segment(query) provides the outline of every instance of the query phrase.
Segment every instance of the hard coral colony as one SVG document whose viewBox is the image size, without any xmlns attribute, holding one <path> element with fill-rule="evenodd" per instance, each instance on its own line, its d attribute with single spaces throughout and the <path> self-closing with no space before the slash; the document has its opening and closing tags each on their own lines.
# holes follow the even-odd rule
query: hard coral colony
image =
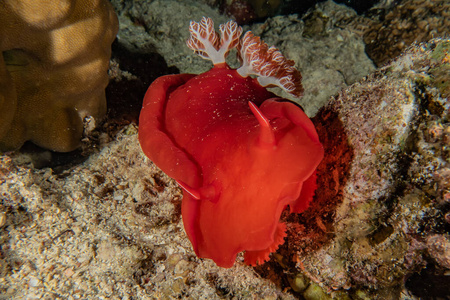
<svg viewBox="0 0 450 300">
<path fill-rule="evenodd" d="M 323 149 L 312 122 L 298 106 L 267 91 L 265 86 L 279 86 L 295 96 L 300 96 L 302 92 L 300 73 L 295 69 L 292 61 L 287 60 L 276 48 L 268 46 L 249 31 L 241 40 L 242 28 L 232 21 L 220 25 L 220 35 L 215 31 L 212 19 L 202 18 L 201 22 L 191 22 L 189 39 L 186 44 L 203 58 L 211 60 L 215 66 L 201 75 L 185 74 L 163 76 L 154 81 L 146 93 L 140 117 L 139 139 L 143 152 L 164 172 L 176 180 L 185 192 L 182 202 L 182 215 L 186 232 L 198 257 L 212 259 L 221 267 L 232 267 L 238 253 L 245 250 L 244 260 L 248 265 L 255 265 L 269 259 L 269 254 L 285 241 L 285 224 L 279 221 L 283 209 L 289 204 L 291 212 L 299 213 L 305 210 L 312 198 L 316 187 L 315 171 L 323 156 Z M 239 69 L 231 69 L 225 62 L 228 52 L 236 46 L 242 65 Z"/>
</svg>

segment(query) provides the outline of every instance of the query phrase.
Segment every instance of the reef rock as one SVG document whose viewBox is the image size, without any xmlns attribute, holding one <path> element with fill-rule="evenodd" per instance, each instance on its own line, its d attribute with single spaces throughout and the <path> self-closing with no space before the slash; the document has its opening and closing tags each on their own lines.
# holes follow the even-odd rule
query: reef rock
<svg viewBox="0 0 450 300">
<path fill-rule="evenodd" d="M 315 119 L 320 137 L 325 146 L 325 158 L 318 170 L 318 191 L 310 209 L 298 219 L 292 220 L 287 250 L 296 264 L 298 272 L 323 287 L 327 291 L 349 289 L 354 293 L 363 291 L 373 299 L 396 295 L 392 300 L 399 296 L 406 276 L 421 269 L 427 264 L 435 265 L 443 271 L 448 265 L 448 236 L 450 225 L 446 216 L 450 211 L 449 192 L 449 113 L 450 103 L 447 86 L 442 85 L 450 79 L 448 71 L 445 78 L 436 79 L 438 75 L 449 68 L 450 39 L 437 39 L 429 42 L 411 47 L 396 60 L 375 72 L 363 80 L 342 91 L 325 107 L 321 109 Z"/>
</svg>

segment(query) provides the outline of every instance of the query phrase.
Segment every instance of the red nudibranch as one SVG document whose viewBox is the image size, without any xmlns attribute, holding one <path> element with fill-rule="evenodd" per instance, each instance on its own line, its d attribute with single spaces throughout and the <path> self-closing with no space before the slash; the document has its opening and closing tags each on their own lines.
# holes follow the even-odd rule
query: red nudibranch
<svg viewBox="0 0 450 300">
<path fill-rule="evenodd" d="M 256 265 L 269 259 L 269 254 L 277 249 L 284 241 L 286 227 L 279 219 L 285 206 L 290 206 L 290 212 L 298 213 L 304 211 L 313 197 L 316 186 L 315 170 L 323 157 L 324 151 L 312 122 L 296 104 L 278 97 L 266 90 L 265 86 L 278 86 L 298 97 L 302 94 L 301 78 L 292 61 L 286 59 L 276 48 L 269 46 L 248 31 L 241 40 L 242 28 L 232 21 L 220 25 L 220 35 L 215 31 L 212 20 L 204 17 L 199 23 L 190 22 L 190 37 L 186 44 L 203 58 L 211 60 L 215 65 L 212 69 L 200 75 L 189 74 L 169 75 L 158 78 L 150 86 L 145 96 L 139 122 L 139 140 L 143 151 L 161 170 L 176 180 L 183 190 L 182 214 L 185 230 L 197 255 L 202 258 L 212 258 L 219 267 L 232 267 L 238 253 L 245 250 L 244 259 L 248 265 Z M 243 65 L 237 69 L 231 69 L 224 60 L 231 49 L 236 48 Z"/>
</svg>

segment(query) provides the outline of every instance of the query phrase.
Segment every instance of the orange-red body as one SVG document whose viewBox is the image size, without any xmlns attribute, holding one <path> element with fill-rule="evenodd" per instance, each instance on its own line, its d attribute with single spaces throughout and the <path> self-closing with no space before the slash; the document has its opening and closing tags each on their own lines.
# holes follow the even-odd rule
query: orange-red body
<svg viewBox="0 0 450 300">
<path fill-rule="evenodd" d="M 289 204 L 291 212 L 300 212 L 304 210 L 312 198 L 315 188 L 315 170 L 323 156 L 323 150 L 312 122 L 297 105 L 284 99 L 278 98 L 261 86 L 251 77 L 244 78 L 225 64 L 219 64 L 209 71 L 199 75 L 186 74 L 165 76 L 157 79 L 149 88 L 145 97 L 139 125 L 139 139 L 144 153 L 167 174 L 178 181 L 185 190 L 183 195 L 182 214 L 185 229 L 196 253 L 200 257 L 213 259 L 220 267 L 232 267 L 238 253 L 244 250 L 246 263 L 254 265 L 268 259 L 268 254 L 276 249 L 283 242 L 285 227 L 279 221 L 282 210 Z M 256 112 L 250 108 L 253 102 Z"/>
</svg>

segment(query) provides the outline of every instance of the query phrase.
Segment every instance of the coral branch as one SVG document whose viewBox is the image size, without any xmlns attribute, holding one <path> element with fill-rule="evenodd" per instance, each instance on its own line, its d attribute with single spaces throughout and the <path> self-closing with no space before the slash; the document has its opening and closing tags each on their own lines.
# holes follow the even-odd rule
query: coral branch
<svg viewBox="0 0 450 300">
<path fill-rule="evenodd" d="M 273 47 L 268 47 L 259 37 L 255 36 L 249 31 L 244 36 L 237 47 L 239 57 L 242 62 L 242 66 L 237 71 L 241 76 L 246 77 L 250 75 L 255 75 L 259 76 L 257 79 L 262 86 L 278 86 L 294 96 L 299 97 L 303 94 L 303 88 L 301 84 L 301 76 L 294 66 L 294 62 L 285 58 L 277 48 Z"/>
<path fill-rule="evenodd" d="M 202 58 L 211 60 L 214 65 L 224 63 L 226 57 L 231 49 L 237 46 L 239 42 L 239 39 L 242 33 L 242 29 L 236 22 L 232 21 L 220 25 L 221 37 L 214 29 L 214 22 L 209 18 L 203 17 L 199 23 L 191 20 L 189 30 L 191 35 L 187 42 L 187 46 Z"/>
</svg>

